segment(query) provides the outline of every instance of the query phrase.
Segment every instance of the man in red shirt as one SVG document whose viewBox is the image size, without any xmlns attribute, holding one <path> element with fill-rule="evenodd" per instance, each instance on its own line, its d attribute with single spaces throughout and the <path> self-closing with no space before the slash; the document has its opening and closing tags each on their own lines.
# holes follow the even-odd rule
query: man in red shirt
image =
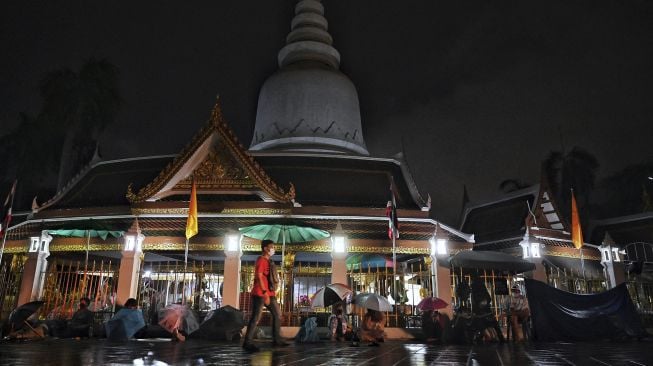
<svg viewBox="0 0 653 366">
<path fill-rule="evenodd" d="M 252 307 L 252 312 L 243 344 L 243 348 L 248 351 L 254 352 L 260 349 L 252 343 L 254 332 L 261 317 L 264 305 L 268 309 L 272 318 L 272 330 L 273 344 L 276 346 L 285 346 L 289 345 L 280 337 L 280 309 L 275 296 L 276 271 L 274 269 L 274 265 L 271 260 L 271 256 L 275 253 L 274 243 L 270 240 L 262 240 L 261 245 L 262 254 L 257 259 L 255 265 L 255 271 L 253 287 L 251 291 Z"/>
</svg>

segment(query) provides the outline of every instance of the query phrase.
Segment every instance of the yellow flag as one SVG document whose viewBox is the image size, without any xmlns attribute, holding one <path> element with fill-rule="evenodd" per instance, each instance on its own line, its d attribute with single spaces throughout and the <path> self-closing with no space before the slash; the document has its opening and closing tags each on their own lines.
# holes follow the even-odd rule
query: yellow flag
<svg viewBox="0 0 653 366">
<path fill-rule="evenodd" d="M 583 245 L 583 238 L 581 226 L 578 211 L 576 200 L 572 189 L 571 204 L 572 204 L 571 209 L 571 233 L 572 241 L 575 247 L 579 250 Z"/>
<path fill-rule="evenodd" d="M 197 201 L 196 188 L 195 184 L 195 180 L 193 178 L 189 208 L 187 223 L 186 228 L 186 233 L 185 233 L 187 240 L 194 236 L 198 233 L 198 224 Z"/>
</svg>

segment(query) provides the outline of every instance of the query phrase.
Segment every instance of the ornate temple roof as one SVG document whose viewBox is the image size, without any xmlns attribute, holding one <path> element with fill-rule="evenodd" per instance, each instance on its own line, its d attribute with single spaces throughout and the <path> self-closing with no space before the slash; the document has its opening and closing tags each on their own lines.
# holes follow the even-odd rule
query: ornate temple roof
<svg viewBox="0 0 653 366">
<path fill-rule="evenodd" d="M 632 243 L 642 242 L 653 244 L 653 211 L 643 213 L 600 220 L 590 222 L 588 233 L 588 239 L 594 243 L 601 243 L 607 232 L 610 235 L 618 246 L 623 246 Z"/>
<path fill-rule="evenodd" d="M 294 198 L 294 188 L 290 182 L 288 193 L 278 186 L 267 174 L 238 141 L 233 131 L 229 128 L 224 120 L 218 99 L 215 105 L 210 118 L 207 124 L 175 159 L 163 169 L 157 177 L 136 192 L 132 191 L 132 184 L 128 187 L 127 198 L 131 203 L 150 201 L 156 201 L 172 195 L 189 193 L 194 178 L 198 194 L 216 194 L 257 195 L 265 201 L 290 203 Z"/>
</svg>

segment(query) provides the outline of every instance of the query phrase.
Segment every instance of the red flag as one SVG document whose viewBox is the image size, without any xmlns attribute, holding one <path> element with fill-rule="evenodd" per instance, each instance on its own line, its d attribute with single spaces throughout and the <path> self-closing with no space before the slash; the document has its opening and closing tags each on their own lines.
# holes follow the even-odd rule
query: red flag
<svg viewBox="0 0 653 366">
<path fill-rule="evenodd" d="M 396 209 L 396 202 L 393 184 L 392 185 L 392 181 L 390 186 L 391 200 L 387 201 L 386 211 L 386 215 L 388 218 L 388 225 L 389 223 L 388 231 L 388 235 L 389 239 L 395 239 L 399 238 L 399 224 Z"/>
<path fill-rule="evenodd" d="M 578 211 L 577 205 L 572 189 L 571 196 L 571 235 L 572 241 L 575 247 L 579 250 L 583 245 L 583 238 L 581 226 Z"/>
<path fill-rule="evenodd" d="M 5 214 L 3 220 L 0 224 L 0 238 L 6 233 L 6 230 L 9 226 L 11 222 L 12 216 L 12 211 L 13 201 L 17 183 L 17 179 L 13 184 L 11 190 L 6 199 L 4 203 L 3 210 Z"/>
</svg>

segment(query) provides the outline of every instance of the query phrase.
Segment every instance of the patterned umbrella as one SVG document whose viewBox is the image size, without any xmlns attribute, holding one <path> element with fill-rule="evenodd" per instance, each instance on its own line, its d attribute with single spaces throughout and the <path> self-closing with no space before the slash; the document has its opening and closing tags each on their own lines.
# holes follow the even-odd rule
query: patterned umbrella
<svg viewBox="0 0 653 366">
<path fill-rule="evenodd" d="M 437 297 L 428 297 L 423 299 L 422 299 L 418 305 L 417 304 L 417 308 L 423 311 L 433 310 L 437 310 L 445 308 L 448 306 L 448 303 L 441 299 Z"/>
<path fill-rule="evenodd" d="M 311 303 L 311 307 L 326 307 L 343 300 L 350 294 L 354 293 L 349 287 L 343 284 L 339 283 L 333 283 L 319 289 L 310 299 Z"/>
<path fill-rule="evenodd" d="M 200 327 L 199 323 L 193 311 L 184 305 L 175 304 L 171 304 L 160 310 L 159 315 L 159 325 L 172 334 L 176 330 L 182 331 L 189 335 Z"/>
</svg>

